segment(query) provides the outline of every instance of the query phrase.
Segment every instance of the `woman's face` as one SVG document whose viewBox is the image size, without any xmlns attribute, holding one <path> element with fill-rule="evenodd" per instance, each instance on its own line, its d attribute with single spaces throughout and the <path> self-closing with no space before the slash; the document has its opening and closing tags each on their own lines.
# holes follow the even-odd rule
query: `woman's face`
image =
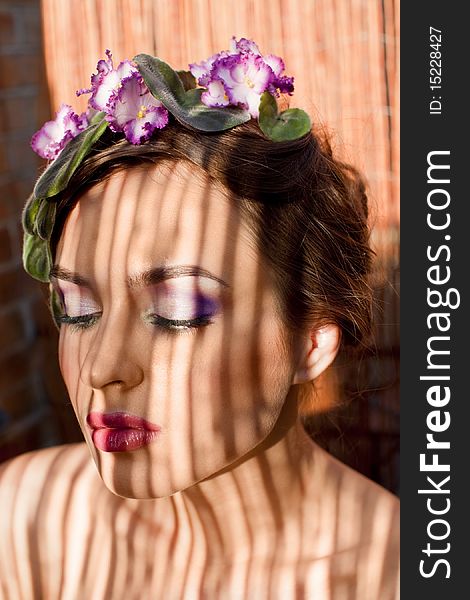
<svg viewBox="0 0 470 600">
<path fill-rule="evenodd" d="M 52 285 L 60 297 L 65 321 L 60 330 L 59 351 L 60 367 L 81 428 L 106 486 L 119 495 L 140 498 L 165 497 L 219 472 L 254 449 L 280 424 L 279 414 L 292 384 L 295 366 L 289 338 L 278 311 L 270 275 L 236 206 L 201 172 L 194 176 L 196 168 L 180 163 L 173 165 L 128 168 L 84 193 L 68 217 L 57 250 Z"/>
</svg>

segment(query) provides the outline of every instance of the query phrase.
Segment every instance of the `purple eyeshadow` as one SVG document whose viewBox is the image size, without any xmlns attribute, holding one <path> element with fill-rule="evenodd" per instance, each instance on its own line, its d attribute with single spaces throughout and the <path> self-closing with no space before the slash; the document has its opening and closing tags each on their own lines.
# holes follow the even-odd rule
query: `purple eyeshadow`
<svg viewBox="0 0 470 600">
<path fill-rule="evenodd" d="M 219 302 L 202 294 L 198 293 L 195 298 L 196 312 L 195 318 L 196 317 L 211 316 L 218 312 L 219 308 Z"/>
</svg>

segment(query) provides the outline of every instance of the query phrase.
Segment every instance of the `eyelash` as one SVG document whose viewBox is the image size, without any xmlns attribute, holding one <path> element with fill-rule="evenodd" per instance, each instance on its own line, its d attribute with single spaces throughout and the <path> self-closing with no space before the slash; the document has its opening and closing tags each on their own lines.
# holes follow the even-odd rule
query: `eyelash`
<svg viewBox="0 0 470 600">
<path fill-rule="evenodd" d="M 92 326 L 98 319 L 98 314 L 93 314 L 74 317 L 64 314 L 61 315 L 57 315 L 56 318 L 57 322 L 61 325 L 65 325 L 69 326 L 71 331 L 79 331 L 85 329 Z"/>
<path fill-rule="evenodd" d="M 159 329 L 171 334 L 192 333 L 199 328 L 209 325 L 213 322 L 209 316 L 200 316 L 193 319 L 185 320 L 173 320 L 167 319 L 159 315 L 154 314 L 148 316 L 151 323 Z M 63 324 L 69 326 L 71 331 L 80 331 L 88 328 L 95 324 L 99 317 L 99 313 L 94 314 L 72 317 L 65 314 L 56 316 L 59 324 Z"/>
<path fill-rule="evenodd" d="M 149 316 L 149 319 L 152 324 L 158 328 L 168 333 L 180 333 L 189 332 L 208 325 L 213 322 L 210 317 L 205 315 L 197 317 L 193 319 L 185 320 L 173 320 L 167 319 L 159 315 L 154 314 Z"/>
</svg>

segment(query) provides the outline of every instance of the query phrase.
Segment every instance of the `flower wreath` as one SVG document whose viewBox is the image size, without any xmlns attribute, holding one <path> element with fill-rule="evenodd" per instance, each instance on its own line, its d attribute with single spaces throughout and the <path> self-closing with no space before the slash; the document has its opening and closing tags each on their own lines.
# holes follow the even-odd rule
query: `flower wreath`
<svg viewBox="0 0 470 600">
<path fill-rule="evenodd" d="M 77 95 L 90 94 L 87 111 L 78 116 L 69 105 L 62 104 L 53 120 L 48 122 L 32 137 L 31 144 L 34 151 L 51 162 L 39 178 L 23 211 L 24 242 L 23 247 L 23 262 L 25 270 L 36 279 L 48 283 L 52 263 L 50 240 L 55 221 L 56 207 L 55 196 L 65 189 L 74 172 L 106 129 L 122 134 L 132 144 L 143 144 L 169 123 L 169 114 L 185 126 L 208 133 L 226 130 L 255 118 L 264 134 L 275 142 L 295 140 L 308 133 L 312 127 L 308 115 L 301 109 L 288 109 L 279 113 L 276 98 L 282 93 L 291 95 L 294 89 L 293 78 L 283 75 L 285 67 L 282 59 L 274 55 L 262 55 L 254 41 L 243 38 L 237 41 L 233 36 L 229 50 L 220 52 L 201 62 L 189 65 L 189 71 L 175 71 L 167 64 L 156 57 L 141 53 L 131 60 L 124 60 L 114 69 L 111 52 L 106 50 L 106 58 L 97 63 L 97 72 L 91 76 L 91 88 L 77 90 Z"/>
</svg>

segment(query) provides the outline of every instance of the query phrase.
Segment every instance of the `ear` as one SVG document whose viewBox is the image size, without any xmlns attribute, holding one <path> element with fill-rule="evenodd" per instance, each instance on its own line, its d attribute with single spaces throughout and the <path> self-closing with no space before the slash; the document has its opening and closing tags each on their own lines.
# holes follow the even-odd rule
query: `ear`
<svg viewBox="0 0 470 600">
<path fill-rule="evenodd" d="M 293 384 L 299 384 L 314 380 L 332 363 L 338 353 L 341 337 L 340 329 L 336 324 L 328 324 L 318 329 L 311 331 L 309 335 L 299 340 L 298 353 L 299 360 L 297 369 L 294 376 Z"/>
</svg>

